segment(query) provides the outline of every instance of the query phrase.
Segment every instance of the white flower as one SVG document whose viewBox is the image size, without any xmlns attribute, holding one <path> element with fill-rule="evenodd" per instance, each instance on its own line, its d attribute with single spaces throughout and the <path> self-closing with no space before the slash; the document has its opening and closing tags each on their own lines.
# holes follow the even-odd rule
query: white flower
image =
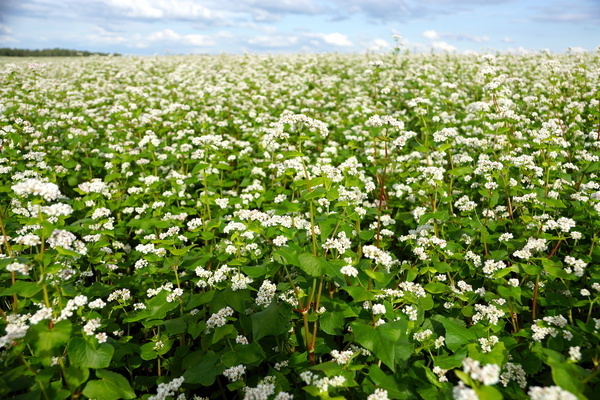
<svg viewBox="0 0 600 400">
<path fill-rule="evenodd" d="M 337 236 L 337 239 L 329 238 L 327 239 L 325 245 L 324 243 L 322 247 L 325 249 L 333 249 L 337 250 L 338 254 L 342 254 L 346 251 L 351 248 L 351 241 L 347 237 L 345 231 L 340 231 Z"/>
<path fill-rule="evenodd" d="M 413 334 L 413 338 L 418 341 L 422 342 L 423 341 L 432 335 L 433 333 L 430 329 L 426 329 L 426 330 L 419 332 Z"/>
<path fill-rule="evenodd" d="M 528 394 L 532 400 L 577 400 L 577 396 L 557 386 L 542 387 L 534 386 L 529 388 Z"/>
<path fill-rule="evenodd" d="M 102 332 L 96 334 L 96 338 L 99 343 L 104 343 L 107 341 L 108 337 L 108 336 L 106 333 Z"/>
<path fill-rule="evenodd" d="M 372 307 L 372 311 L 373 315 L 375 315 L 384 314 L 386 311 L 386 309 L 384 305 L 382 304 L 374 304 Z"/>
<path fill-rule="evenodd" d="M 236 343 L 244 345 L 247 345 L 249 343 L 247 338 L 246 337 L 242 335 L 238 335 L 236 338 Z"/>
<path fill-rule="evenodd" d="M 265 399 L 265 400 L 275 392 L 275 384 L 270 382 L 265 382 L 263 381 L 255 387 L 244 387 L 245 397 L 244 395 L 244 400 L 260 400 Z M 288 393 L 282 392 L 276 397 L 280 399 L 285 400 L 293 398 L 285 395 Z"/>
<path fill-rule="evenodd" d="M 41 180 L 33 178 L 28 178 L 12 186 L 11 188 L 17 196 L 24 197 L 31 195 L 41 196 L 47 201 L 55 200 L 62 196 L 60 192 L 59 188 L 56 184 L 49 182 L 45 182 Z"/>
<path fill-rule="evenodd" d="M 493 385 L 499 382 L 500 372 L 500 366 L 493 364 L 487 364 L 482 367 L 478 361 L 467 357 L 463 362 L 463 372 L 464 372 L 470 375 L 472 379 L 477 380 L 481 382 L 486 385 Z"/>
<path fill-rule="evenodd" d="M 493 335 L 488 338 L 479 338 L 478 340 L 482 348 L 482 353 L 487 353 L 491 351 L 492 349 L 499 341 L 498 337 L 494 335 Z"/>
<path fill-rule="evenodd" d="M 157 394 L 148 398 L 148 400 L 164 400 L 175 395 L 175 394 L 184 381 L 184 376 L 175 379 L 168 383 L 162 383 L 158 385 L 157 390 Z"/>
<path fill-rule="evenodd" d="M 85 326 L 83 328 L 85 334 L 88 335 L 93 335 L 95 334 L 95 330 L 99 328 L 101 324 L 101 322 L 100 318 L 95 318 L 95 319 L 88 320 Z"/>
<path fill-rule="evenodd" d="M 332 350 L 332 352 L 330 353 L 332 357 L 334 362 L 338 364 L 343 365 L 347 364 L 352 358 L 354 353 L 352 350 L 348 350 L 340 352 L 341 351 L 336 350 Z"/>
<path fill-rule="evenodd" d="M 377 388 L 374 393 L 370 394 L 367 398 L 367 400 L 387 400 L 389 399 L 387 391 L 383 389 L 379 388 Z"/>
<path fill-rule="evenodd" d="M 223 209 L 227 207 L 229 203 L 229 198 L 223 198 L 219 199 L 216 199 L 215 202 L 219 207 Z"/>
<path fill-rule="evenodd" d="M 223 370 L 223 375 L 229 379 L 231 382 L 236 381 L 242 378 L 246 371 L 246 367 L 241 364 L 236 366 L 229 368 L 224 371 Z"/>
<path fill-rule="evenodd" d="M 212 331 L 215 327 L 219 327 L 224 326 L 227 322 L 227 317 L 231 317 L 235 311 L 231 307 L 227 306 L 227 307 L 221 309 L 216 313 L 212 314 L 209 318 L 206 323 L 206 328 L 207 332 Z"/>
<path fill-rule="evenodd" d="M 6 266 L 6 270 L 10 272 L 17 272 L 23 275 L 28 275 L 29 271 L 30 271 L 31 267 L 25 264 L 24 264 L 16 262 L 9 264 Z"/>
<path fill-rule="evenodd" d="M 282 235 L 278 235 L 273 241 L 273 243 L 277 246 L 283 246 L 287 243 L 288 239 L 284 236 Z"/>
<path fill-rule="evenodd" d="M 579 346 L 574 346 L 569 348 L 569 360 L 576 362 L 579 362 L 581 359 L 582 355 Z"/>
<path fill-rule="evenodd" d="M 465 386 L 465 385 L 461 380 L 456 387 L 453 388 L 453 398 L 456 400 L 479 400 L 478 396 L 474 390 L 470 388 Z"/>
<path fill-rule="evenodd" d="M 276 290 L 276 285 L 271 282 L 271 281 L 267 279 L 263 281 L 263 282 L 258 292 L 256 300 L 256 304 L 260 306 L 267 307 L 271 302 L 275 294 Z"/>
<path fill-rule="evenodd" d="M 514 237 L 512 233 L 503 233 L 499 238 L 498 240 L 501 242 L 507 241 L 513 238 Z"/>
</svg>

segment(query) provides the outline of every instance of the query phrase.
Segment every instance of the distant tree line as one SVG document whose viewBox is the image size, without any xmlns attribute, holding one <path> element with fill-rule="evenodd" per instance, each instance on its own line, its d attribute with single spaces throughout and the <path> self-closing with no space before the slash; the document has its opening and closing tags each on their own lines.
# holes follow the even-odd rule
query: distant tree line
<svg viewBox="0 0 600 400">
<path fill-rule="evenodd" d="M 0 48 L 0 56 L 34 57 L 60 57 L 83 56 L 90 56 L 95 55 L 106 56 L 110 54 L 108 53 L 94 52 L 64 49 L 59 48 L 47 49 L 33 49 L 35 50 L 27 49 L 5 48 Z M 118 56 L 121 54 L 112 54 Z"/>
</svg>

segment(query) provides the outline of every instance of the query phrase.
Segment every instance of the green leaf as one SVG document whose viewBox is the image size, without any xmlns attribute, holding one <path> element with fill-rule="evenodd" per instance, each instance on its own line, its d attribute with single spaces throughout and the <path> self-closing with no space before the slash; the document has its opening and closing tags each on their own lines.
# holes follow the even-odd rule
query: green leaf
<svg viewBox="0 0 600 400">
<path fill-rule="evenodd" d="M 153 341 L 146 343 L 140 347 L 141 354 L 140 355 L 141 358 L 146 361 L 156 359 L 160 355 L 167 353 L 171 348 L 173 344 L 174 340 L 162 339 L 163 346 L 159 348 L 156 348 L 156 342 Z"/>
<path fill-rule="evenodd" d="M 393 375 L 388 375 L 382 371 L 380 367 L 373 363 L 369 368 L 368 376 L 377 386 L 387 391 L 389 396 L 392 398 L 399 398 L 397 399 L 409 398 L 411 397 L 406 384 L 402 382 Z"/>
<path fill-rule="evenodd" d="M 391 322 L 385 323 L 376 327 L 371 326 L 358 321 L 351 323 L 352 331 L 354 335 L 354 341 L 369 350 L 393 371 L 395 371 L 397 362 L 403 360 L 408 360 L 412 354 L 413 346 L 408 340 L 407 331 L 408 323 L 404 319 Z"/>
<path fill-rule="evenodd" d="M 331 312 L 327 311 L 325 313 L 321 314 L 319 319 L 321 328 L 324 332 L 330 335 L 342 335 L 344 326 L 344 316 L 342 311 L 335 311 Z"/>
<path fill-rule="evenodd" d="M 124 322 L 134 322 L 146 319 L 151 320 L 161 320 L 165 318 L 168 312 L 178 307 L 180 303 L 176 302 L 169 302 L 165 300 L 168 294 L 167 292 L 163 290 L 157 295 L 147 302 L 146 309 L 141 310 L 140 312 L 130 317 L 124 319 Z"/>
<path fill-rule="evenodd" d="M 426 213 L 420 217 L 419 222 L 419 224 L 424 224 L 431 220 L 431 219 L 444 221 L 448 220 L 449 216 L 448 212 L 444 210 L 432 213 Z"/>
<path fill-rule="evenodd" d="M 181 248 L 169 248 L 169 252 L 174 255 L 177 256 L 179 256 L 185 254 L 195 246 L 196 245 L 190 245 L 192 246 L 188 246 Z"/>
<path fill-rule="evenodd" d="M 350 294 L 354 300 L 358 302 L 371 300 L 374 299 L 374 294 L 360 286 L 350 286 L 348 287 L 344 287 L 344 290 Z"/>
<path fill-rule="evenodd" d="M 551 367 L 552 373 L 552 377 L 556 385 L 560 386 L 563 389 L 572 393 L 576 395 L 581 399 L 586 399 L 583 397 L 582 390 L 584 390 L 584 385 L 577 377 L 575 373 L 568 368 L 569 364 L 564 364 L 560 365 L 554 364 Z"/>
<path fill-rule="evenodd" d="M 481 386 L 475 387 L 474 389 L 478 396 L 479 400 L 501 400 L 504 398 L 503 397 L 499 390 L 492 386 L 487 386 L 483 385 Z"/>
<path fill-rule="evenodd" d="M 556 277 L 562 279 L 572 280 L 575 276 L 570 274 L 562 268 L 557 266 L 552 265 L 552 262 L 549 260 L 543 260 L 543 269 L 551 276 Z"/>
<path fill-rule="evenodd" d="M 299 266 L 304 272 L 311 276 L 316 277 L 322 277 L 324 270 L 324 265 L 325 261 L 320 258 L 309 253 L 303 253 L 298 256 Z"/>
<path fill-rule="evenodd" d="M 78 387 L 87 381 L 89 377 L 89 368 L 77 367 L 72 365 L 65 368 L 65 379 L 68 385 L 72 392 L 75 392 L 76 388 Z"/>
<path fill-rule="evenodd" d="M 525 273 L 529 275 L 534 276 L 538 275 L 541 271 L 542 270 L 541 267 L 537 266 L 538 265 L 524 264 L 519 264 L 522 269 Z"/>
<path fill-rule="evenodd" d="M 81 254 L 78 253 L 72 250 L 69 250 L 64 248 L 60 246 L 56 246 L 54 249 L 61 255 L 70 256 L 77 258 L 81 257 Z"/>
<path fill-rule="evenodd" d="M 553 208 L 565 208 L 567 207 L 562 200 L 558 199 L 546 198 L 538 198 L 539 201 Z"/>
<path fill-rule="evenodd" d="M 187 305 L 186 306 L 186 310 L 190 310 L 195 308 L 201 305 L 209 303 L 213 298 L 216 292 L 215 290 L 210 290 L 210 291 L 200 294 L 195 294 L 191 296 L 189 301 Z"/>
<path fill-rule="evenodd" d="M 11 287 L 7 288 L 0 292 L 0 296 L 6 296 L 16 294 L 22 297 L 30 298 L 42 290 L 42 286 L 34 282 L 16 281 Z"/>
<path fill-rule="evenodd" d="M 272 302 L 265 310 L 256 313 L 251 316 L 253 337 L 254 340 L 259 340 L 264 337 L 269 336 L 277 336 L 286 332 L 289 328 L 290 313 L 286 311 L 284 306 L 276 302 Z"/>
<path fill-rule="evenodd" d="M 110 364 L 114 351 L 114 347 L 107 343 L 103 343 L 98 346 L 98 348 L 95 348 L 84 339 L 79 337 L 74 337 L 69 342 L 67 349 L 67 353 L 71 364 L 76 366 L 96 369 L 107 368 Z"/>
<path fill-rule="evenodd" d="M 288 247 L 282 247 L 272 252 L 272 255 L 275 261 L 281 264 L 285 265 L 289 265 L 300 266 L 298 258 L 297 252 Z"/>
<path fill-rule="evenodd" d="M 317 187 L 312 190 L 307 192 L 302 196 L 305 201 L 308 201 L 321 196 L 327 191 L 324 187 Z"/>
<path fill-rule="evenodd" d="M 554 383 L 563 389 L 572 393 L 580 399 L 585 399 L 582 393 L 585 389 L 585 385 L 581 380 L 587 373 L 580 367 L 575 364 L 565 362 L 564 356 L 560 352 L 545 348 L 540 348 L 540 351 L 545 359 L 545 363 L 551 367 L 552 376 Z"/>
<path fill-rule="evenodd" d="M 486 353 L 479 351 L 479 344 L 475 343 L 471 343 L 467 345 L 469 356 L 473 359 L 479 361 L 483 365 L 487 364 L 491 364 L 504 365 L 508 358 L 508 352 L 503 342 L 498 342 L 492 349 L 492 350 Z"/>
<path fill-rule="evenodd" d="M 46 366 L 49 366 L 51 361 L 52 356 L 63 353 L 64 349 L 62 346 L 66 345 L 71 337 L 72 327 L 72 323 L 68 320 L 64 320 L 57 323 L 51 328 L 49 326 L 48 321 L 42 321 L 30 328 L 32 335 L 31 341 L 36 351 L 36 355 L 41 358 Z"/>
<path fill-rule="evenodd" d="M 97 370 L 96 375 L 101 380 L 95 380 L 89 381 L 83 391 L 83 394 L 91 399 L 102 400 L 135 399 L 136 396 L 127 379 L 120 374 L 105 370 Z"/>
<path fill-rule="evenodd" d="M 462 367 L 462 361 L 466 358 L 467 354 L 466 348 L 451 355 L 442 355 L 434 357 L 434 365 L 446 370 L 450 370 L 456 368 Z"/>
<path fill-rule="evenodd" d="M 221 357 L 221 362 L 227 367 L 232 367 L 236 365 L 243 364 L 249 366 L 255 366 L 260 364 L 265 359 L 265 355 L 261 347 L 257 342 L 245 345 L 238 344 L 234 351 L 228 352 Z"/>
<path fill-rule="evenodd" d="M 237 332 L 234 326 L 230 324 L 226 324 L 226 325 L 215 328 L 212 339 L 212 343 L 214 344 L 218 342 L 223 338 L 227 336 L 232 336 L 230 335 L 234 334 L 234 337 Z"/>
<path fill-rule="evenodd" d="M 287 159 L 291 158 L 302 157 L 304 156 L 303 153 L 296 151 L 287 151 L 283 153 L 284 158 Z"/>
<path fill-rule="evenodd" d="M 447 171 L 448 174 L 455 176 L 460 176 L 470 174 L 474 171 L 473 170 L 471 167 L 459 167 Z"/>
<path fill-rule="evenodd" d="M 219 355 L 212 351 L 210 351 L 205 354 L 198 352 L 193 353 L 186 357 L 183 362 L 183 367 L 187 369 L 183 375 L 185 383 L 194 384 L 200 384 L 204 386 L 209 386 L 214 383 L 216 376 L 220 375 L 223 372 L 224 368 L 216 366 L 219 361 Z"/>
<path fill-rule="evenodd" d="M 450 350 L 455 351 L 467 344 L 476 341 L 477 337 L 475 333 L 464 326 L 464 322 L 459 319 L 439 317 L 437 320 L 442 323 L 446 331 L 446 345 Z"/>
<path fill-rule="evenodd" d="M 430 293 L 436 294 L 443 293 L 444 293 L 450 290 L 449 289 L 447 285 L 439 282 L 430 282 L 424 286 L 424 289 Z"/>
<path fill-rule="evenodd" d="M 178 318 L 164 321 L 164 325 L 169 335 L 177 335 L 186 332 L 187 328 L 187 324 L 185 319 L 184 317 L 180 317 Z"/>
</svg>

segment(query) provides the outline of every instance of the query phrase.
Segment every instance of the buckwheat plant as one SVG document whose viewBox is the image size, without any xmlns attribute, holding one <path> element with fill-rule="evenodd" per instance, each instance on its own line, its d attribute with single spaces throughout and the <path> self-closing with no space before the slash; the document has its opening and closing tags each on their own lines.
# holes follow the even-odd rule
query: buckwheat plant
<svg viewBox="0 0 600 400">
<path fill-rule="evenodd" d="M 52 59 L 31 69 L 26 61 L 0 64 L 0 398 L 27 399 L 401 399 L 597 399 L 600 358 L 600 67 L 600 53 L 457 54 L 413 53 L 401 48 L 388 54 L 243 55 Z"/>
</svg>

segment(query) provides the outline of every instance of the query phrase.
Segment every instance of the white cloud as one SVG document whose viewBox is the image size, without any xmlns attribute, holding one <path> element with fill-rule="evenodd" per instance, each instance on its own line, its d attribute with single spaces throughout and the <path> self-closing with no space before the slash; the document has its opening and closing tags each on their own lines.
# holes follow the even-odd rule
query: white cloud
<svg viewBox="0 0 600 400">
<path fill-rule="evenodd" d="M 428 39 L 433 40 L 439 40 L 464 41 L 471 41 L 477 43 L 485 43 L 490 41 L 489 36 L 479 36 L 467 34 L 459 33 L 440 33 L 434 30 L 427 30 L 422 33 L 422 36 Z"/>
<path fill-rule="evenodd" d="M 11 34 L 13 33 L 12 29 L 8 26 L 3 24 L 0 24 L 0 34 Z"/>
<path fill-rule="evenodd" d="M 105 29 L 101 27 L 94 27 L 95 34 L 86 36 L 89 40 L 96 43 L 113 44 L 124 44 L 139 43 L 140 38 L 138 34 L 138 36 L 134 42 L 134 38 L 129 38 L 119 33 L 110 31 Z"/>
<path fill-rule="evenodd" d="M 502 42 L 507 43 L 514 43 L 514 40 L 512 38 L 508 37 L 503 37 L 502 40 Z"/>
<path fill-rule="evenodd" d="M 433 48 L 438 50 L 450 52 L 456 51 L 457 49 L 456 47 L 446 42 L 442 41 L 435 41 L 431 44 Z"/>
<path fill-rule="evenodd" d="M 0 43 L 5 43 L 18 42 L 16 39 L 10 36 L 6 35 L 0 35 Z"/>
<path fill-rule="evenodd" d="M 17 42 L 17 40 L 12 36 L 13 32 L 13 31 L 9 26 L 2 24 L 0 24 L 0 43 L 6 43 Z"/>
<path fill-rule="evenodd" d="M 354 45 L 349 39 L 347 35 L 341 33 L 337 33 L 322 34 L 324 33 L 313 34 L 311 35 L 319 38 L 328 44 L 336 46 L 345 47 L 350 47 Z"/>
<path fill-rule="evenodd" d="M 296 45 L 299 41 L 299 38 L 297 36 L 275 35 L 269 36 L 257 36 L 247 39 L 247 44 L 263 48 L 285 48 Z"/>
<path fill-rule="evenodd" d="M 440 35 L 434 30 L 427 30 L 422 33 L 422 36 L 426 38 L 431 40 L 435 40 L 440 38 Z"/>
<path fill-rule="evenodd" d="M 217 19 L 221 17 L 218 13 L 200 4 L 196 1 L 184 0 L 96 0 L 104 4 L 118 14 L 128 17 L 133 18 L 162 19 L 187 20 L 195 20 L 199 19 L 204 20 Z"/>
<path fill-rule="evenodd" d="M 165 29 L 153 32 L 146 36 L 143 36 L 137 33 L 128 36 L 117 32 L 112 32 L 100 27 L 95 27 L 95 34 L 88 36 L 89 39 L 94 42 L 115 45 L 124 45 L 130 48 L 147 48 L 155 44 L 184 46 L 207 47 L 215 44 L 214 40 L 209 36 L 197 34 L 180 34 L 170 29 Z"/>
<path fill-rule="evenodd" d="M 214 40 L 210 37 L 205 35 L 195 34 L 180 34 L 170 29 L 163 29 L 163 30 L 155 32 L 147 36 L 147 40 L 151 42 L 164 42 L 203 47 L 207 46 L 211 46 L 215 44 Z"/>
<path fill-rule="evenodd" d="M 380 51 L 389 49 L 391 47 L 390 43 L 385 40 L 380 38 L 376 38 L 369 43 L 368 48 L 369 50 L 376 51 Z"/>
</svg>

